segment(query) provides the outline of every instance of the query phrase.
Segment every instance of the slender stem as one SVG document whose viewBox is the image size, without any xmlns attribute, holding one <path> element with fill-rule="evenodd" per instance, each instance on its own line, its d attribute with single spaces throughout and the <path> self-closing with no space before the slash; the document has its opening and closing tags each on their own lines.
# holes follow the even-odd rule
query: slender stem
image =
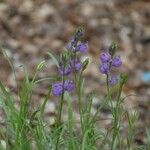
<svg viewBox="0 0 150 150">
<path fill-rule="evenodd" d="M 110 101 L 112 109 L 114 109 L 114 112 L 112 112 L 116 114 L 112 116 L 114 116 L 114 120 L 113 129 L 114 127 L 113 132 L 113 137 L 112 141 L 111 150 L 114 150 L 114 145 L 116 138 L 118 134 L 119 129 L 117 128 L 119 128 L 118 125 L 120 121 L 120 116 L 118 112 L 119 104 L 121 102 L 119 102 L 121 94 L 122 89 L 120 85 L 119 90 L 119 92 L 117 98 L 117 103 L 116 108 L 113 108 L 113 106 L 111 98 L 110 99 Z M 109 83 L 109 74 L 107 74 L 106 77 L 107 92 L 108 95 L 111 96 L 110 92 Z M 111 63 L 110 66 L 111 68 Z"/>
<path fill-rule="evenodd" d="M 117 101 L 120 102 L 120 100 L 122 89 L 123 85 L 121 83 L 119 86 L 119 90 L 117 98 Z"/>
<path fill-rule="evenodd" d="M 107 73 L 106 77 L 106 81 L 107 89 L 107 93 L 108 95 L 110 91 L 109 86 L 109 75 Z"/>
<path fill-rule="evenodd" d="M 43 103 L 40 111 L 41 115 L 42 118 L 45 108 L 46 104 L 49 98 L 50 98 L 52 87 L 50 87 L 47 94 Z"/>
<path fill-rule="evenodd" d="M 95 122 L 97 116 L 100 111 L 107 103 L 109 97 L 108 96 L 104 98 L 102 105 L 99 106 L 96 112 L 91 120 L 91 124 L 93 122 Z"/>
<path fill-rule="evenodd" d="M 63 66 L 63 73 L 62 80 L 62 84 L 63 88 L 62 86 L 62 92 L 60 102 L 58 107 L 58 111 L 56 123 L 56 128 L 57 128 L 59 132 L 57 133 L 59 134 L 56 142 L 56 150 L 58 150 L 59 141 L 60 137 L 60 133 L 61 119 L 62 111 L 64 100 L 64 69 L 65 69 Z"/>
<path fill-rule="evenodd" d="M 79 108 L 80 118 L 81 128 L 83 133 L 83 122 L 82 113 L 82 109 L 81 96 L 81 84 L 82 72 L 81 72 L 79 77 L 78 86 L 77 92 L 78 94 L 77 93 L 78 97 L 78 102 Z"/>
<path fill-rule="evenodd" d="M 57 124 L 58 126 L 56 127 L 59 127 L 61 123 L 61 117 L 63 105 L 64 97 L 64 89 L 62 95 L 61 93 L 61 98 L 58 111 L 58 117 L 57 122 L 58 120 Z M 63 83 L 63 89 L 64 87 L 64 81 Z"/>
<path fill-rule="evenodd" d="M 116 106 L 114 110 L 115 112 L 114 111 L 115 115 L 113 116 L 115 116 L 114 120 L 114 124 L 113 137 L 111 148 L 111 150 L 115 149 L 114 148 L 114 144 L 116 139 L 118 135 L 120 126 L 118 126 L 120 123 L 120 118 L 121 114 L 119 113 L 120 103 L 120 99 L 123 85 L 121 83 L 119 86 L 119 90 L 117 98 L 117 102 Z"/>
<path fill-rule="evenodd" d="M 83 71 L 81 71 L 81 72 L 78 79 L 77 80 L 76 68 L 75 67 L 77 55 L 76 56 L 76 51 L 74 51 L 73 60 L 73 71 L 74 77 L 75 87 L 77 92 L 78 100 L 79 110 L 80 116 L 80 120 L 82 132 L 83 132 L 83 125 L 82 110 L 81 95 L 81 83 L 82 75 Z"/>
<path fill-rule="evenodd" d="M 77 88 L 77 83 L 76 85 L 77 81 L 77 78 L 75 65 L 76 61 L 76 52 L 75 50 L 73 57 L 73 71 L 75 83 L 76 90 Z"/>
<path fill-rule="evenodd" d="M 35 81 L 34 80 L 34 84 L 40 83 L 40 82 L 48 80 L 55 80 L 57 78 L 51 77 L 44 77 L 46 78 L 39 79 Z"/>
<path fill-rule="evenodd" d="M 61 116 L 63 104 L 64 94 L 62 94 L 60 103 L 58 111 L 58 120 L 56 126 L 58 130 L 58 131 L 60 131 L 61 120 Z M 61 132 L 58 132 L 59 135 L 58 136 L 56 144 L 56 150 L 58 150 L 58 145 L 60 137 L 60 133 Z"/>
</svg>

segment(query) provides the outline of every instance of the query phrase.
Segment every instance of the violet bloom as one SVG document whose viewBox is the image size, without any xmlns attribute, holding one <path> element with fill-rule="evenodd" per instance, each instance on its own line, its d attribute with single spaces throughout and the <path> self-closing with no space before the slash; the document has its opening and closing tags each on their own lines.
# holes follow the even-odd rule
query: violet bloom
<svg viewBox="0 0 150 150">
<path fill-rule="evenodd" d="M 52 93 L 56 96 L 60 96 L 62 94 L 63 90 L 62 82 L 56 81 L 58 82 L 55 82 L 52 86 Z"/>
<path fill-rule="evenodd" d="M 77 37 L 80 38 L 83 34 L 83 32 L 82 31 L 78 31 L 77 33 Z"/>
<path fill-rule="evenodd" d="M 117 83 L 119 79 L 118 80 L 118 76 L 111 76 L 109 80 L 109 84 L 112 85 L 117 84 Z"/>
<path fill-rule="evenodd" d="M 66 46 L 67 51 L 68 50 L 71 49 L 71 44 L 73 43 L 69 42 L 68 42 Z"/>
<path fill-rule="evenodd" d="M 66 80 L 64 83 L 64 89 L 69 92 L 72 92 L 74 90 L 74 86 L 73 81 L 69 80 Z"/>
<path fill-rule="evenodd" d="M 71 71 L 71 67 L 72 66 L 68 65 L 64 68 L 64 73 L 63 70 L 63 66 L 61 62 L 60 61 L 58 70 L 59 76 L 63 76 L 63 75 L 67 76 L 70 75 L 70 74 L 72 70 Z"/>
<path fill-rule="evenodd" d="M 119 67 L 123 64 L 122 63 L 120 56 L 117 56 L 113 58 L 112 62 L 112 66 L 115 67 Z"/>
<path fill-rule="evenodd" d="M 75 68 L 77 72 L 78 71 L 81 70 L 82 64 L 80 62 L 76 62 L 75 64 Z"/>
<path fill-rule="evenodd" d="M 99 67 L 100 72 L 103 74 L 108 74 L 110 70 L 109 64 L 107 63 L 102 63 Z"/>
<path fill-rule="evenodd" d="M 108 53 L 104 52 L 100 55 L 100 59 L 102 63 L 106 63 L 111 61 L 111 55 Z"/>
<path fill-rule="evenodd" d="M 75 61 L 75 65 L 74 62 L 74 60 L 71 60 L 70 63 L 71 68 L 77 70 L 75 71 L 79 71 L 81 69 L 82 65 L 80 61 L 78 60 Z"/>
<path fill-rule="evenodd" d="M 76 51 L 82 52 L 86 52 L 88 49 L 88 44 L 86 43 L 81 43 L 76 46 Z"/>
<path fill-rule="evenodd" d="M 71 50 L 72 46 L 72 44 L 73 46 L 75 42 L 75 38 L 76 37 L 72 36 L 66 46 L 67 51 L 68 50 Z"/>
<path fill-rule="evenodd" d="M 59 72 L 59 76 L 63 76 L 63 75 L 67 76 L 70 75 L 71 71 L 72 71 L 70 66 L 68 66 L 64 69 L 64 73 L 63 70 L 63 68 L 61 67 L 59 67 L 58 72 Z"/>
</svg>

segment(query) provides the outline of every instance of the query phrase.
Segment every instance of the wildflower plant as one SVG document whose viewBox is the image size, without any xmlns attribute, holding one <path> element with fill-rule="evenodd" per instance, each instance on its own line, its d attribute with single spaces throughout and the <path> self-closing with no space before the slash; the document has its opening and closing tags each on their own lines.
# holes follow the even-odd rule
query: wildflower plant
<svg viewBox="0 0 150 150">
<path fill-rule="evenodd" d="M 0 145 L 0 150 L 41 150 L 118 150 L 130 150 L 134 148 L 142 148 L 135 145 L 134 138 L 136 134 L 135 130 L 137 118 L 138 117 L 137 112 L 130 113 L 124 108 L 123 103 L 126 97 L 122 97 L 121 93 L 124 85 L 127 81 L 127 75 L 123 73 L 118 73 L 122 63 L 121 57 L 116 54 L 118 48 L 116 44 L 114 43 L 106 50 L 100 54 L 100 63 L 98 67 L 99 71 L 106 77 L 106 87 L 107 93 L 105 97 L 100 97 L 100 104 L 94 114 L 92 114 L 93 99 L 98 96 L 95 92 L 89 93 L 85 100 L 83 100 L 84 92 L 84 84 L 85 80 L 83 74 L 88 66 L 89 62 L 88 58 L 82 62 L 79 55 L 88 51 L 88 43 L 82 41 L 83 33 L 83 29 L 78 28 L 67 44 L 58 58 L 57 58 L 49 52 L 50 57 L 57 66 L 57 72 L 56 76 L 42 79 L 37 79 L 38 73 L 42 71 L 45 66 L 45 61 L 43 61 L 36 67 L 36 71 L 32 80 L 30 80 L 26 71 L 24 74 L 24 80 L 22 84 L 22 89 L 18 91 L 18 95 L 20 104 L 19 108 L 15 108 L 14 97 L 7 90 L 0 81 L 0 107 L 2 108 L 4 115 L 4 124 L 1 128 L 0 133 L 1 138 Z M 50 84 L 46 95 L 40 107 L 35 110 L 29 111 L 30 104 L 32 100 L 32 91 L 35 86 L 45 80 L 47 80 Z M 47 124 L 44 119 L 44 113 L 47 103 L 51 98 L 52 95 L 58 99 L 56 115 L 54 125 Z M 100 117 L 101 110 L 106 107 L 110 110 L 112 118 L 111 123 L 112 121 L 111 127 L 106 132 L 97 126 L 97 122 Z M 77 106 L 80 120 L 78 124 L 74 118 L 75 118 L 73 102 L 77 100 Z M 121 130 L 123 127 L 123 119 L 126 119 L 128 123 L 126 138 L 122 135 Z M 67 105 L 67 121 L 62 120 L 64 105 Z M 147 133 L 148 138 L 147 143 L 147 148 L 149 148 L 150 142 L 150 133 L 148 128 Z M 76 124 L 80 125 L 77 132 Z M 113 88 L 115 87 L 116 91 L 117 92 L 113 93 Z"/>
</svg>

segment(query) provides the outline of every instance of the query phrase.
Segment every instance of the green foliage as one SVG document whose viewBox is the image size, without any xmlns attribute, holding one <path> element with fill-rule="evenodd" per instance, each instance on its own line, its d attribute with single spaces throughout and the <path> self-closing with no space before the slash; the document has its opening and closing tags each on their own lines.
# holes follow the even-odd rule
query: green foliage
<svg viewBox="0 0 150 150">
<path fill-rule="evenodd" d="M 142 146 L 135 146 L 134 140 L 136 135 L 135 129 L 138 116 L 136 112 L 130 113 L 125 109 L 123 105 L 124 99 L 121 94 L 123 86 L 127 81 L 127 75 L 123 74 L 120 75 L 120 80 L 119 85 L 115 87 L 115 91 L 109 86 L 108 81 L 108 76 L 106 77 L 107 89 L 107 95 L 103 98 L 101 97 L 99 98 L 95 92 L 90 93 L 86 98 L 86 101 L 83 101 L 85 81 L 86 81 L 83 75 L 84 70 L 88 67 L 89 59 L 86 59 L 82 64 L 81 72 L 78 73 L 74 71 L 73 74 L 75 85 L 75 89 L 77 102 L 77 106 L 79 115 L 79 124 L 76 120 L 75 114 L 75 110 L 73 106 L 74 99 L 69 92 L 62 92 L 57 109 L 57 114 L 55 120 L 55 124 L 52 126 L 44 121 L 44 113 L 47 102 L 51 99 L 52 85 L 50 85 L 41 106 L 35 110 L 34 109 L 30 110 L 30 105 L 32 101 L 32 91 L 37 83 L 47 80 L 54 80 L 58 77 L 50 77 L 41 79 L 37 79 L 37 76 L 40 71 L 42 71 L 45 66 L 46 61 L 43 61 L 37 65 L 34 76 L 32 80 L 30 80 L 28 74 L 24 68 L 24 78 L 22 82 L 21 89 L 18 91 L 19 107 L 15 107 L 15 100 L 11 93 L 7 90 L 0 80 L 0 106 L 3 111 L 4 115 L 4 125 L 0 127 L 1 128 L 0 133 L 2 137 L 0 143 L 0 150 L 45 150 L 128 150 L 133 150 L 137 147 L 140 150 L 144 150 L 144 147 Z M 102 117 L 101 116 L 101 112 L 103 108 L 107 108 L 111 112 L 112 124 L 111 128 L 107 129 L 106 131 L 103 129 L 99 129 L 97 125 L 98 118 Z M 127 138 L 122 137 L 121 130 L 123 123 L 123 118 L 126 118 L 128 124 L 127 131 Z M 100 104 L 97 108 L 96 112 L 92 113 L 92 109 L 94 97 L 100 100 Z M 66 103 L 67 119 L 64 123 L 62 120 L 62 112 L 64 104 Z M 48 54 L 55 65 L 59 68 L 59 64 L 56 57 L 53 54 L 49 53 Z M 64 50 L 61 56 L 62 60 L 66 63 L 69 56 L 70 58 L 70 53 L 64 52 Z M 150 150 L 150 130 L 147 128 L 147 150 Z M 116 44 L 113 44 L 111 48 L 113 55 L 117 48 Z M 73 59 L 76 60 L 76 54 L 73 54 Z M 65 78 L 63 75 L 62 80 L 63 84 Z M 75 127 L 78 126 L 78 129 Z"/>
<path fill-rule="evenodd" d="M 147 137 L 147 150 L 150 150 L 150 129 L 146 129 Z"/>
</svg>

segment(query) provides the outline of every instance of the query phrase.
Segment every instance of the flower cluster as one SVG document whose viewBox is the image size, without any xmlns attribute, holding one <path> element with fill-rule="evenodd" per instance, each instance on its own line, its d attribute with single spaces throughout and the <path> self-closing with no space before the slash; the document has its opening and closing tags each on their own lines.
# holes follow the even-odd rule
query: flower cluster
<svg viewBox="0 0 150 150">
<path fill-rule="evenodd" d="M 82 64 L 80 60 L 78 59 L 74 60 L 76 61 L 72 60 L 71 60 L 69 65 L 71 66 L 72 70 L 79 71 L 81 70 L 82 66 Z"/>
<path fill-rule="evenodd" d="M 52 87 L 52 92 L 55 96 L 59 96 L 64 92 L 66 91 L 71 92 L 74 90 L 74 86 L 73 81 L 69 80 L 65 80 L 63 85 L 63 82 L 58 81 L 53 84 Z"/>
<path fill-rule="evenodd" d="M 64 78 L 66 79 L 71 73 L 77 72 L 81 70 L 83 65 L 79 58 L 78 59 L 77 53 L 81 52 L 82 53 L 87 51 L 88 49 L 88 44 L 86 43 L 81 42 L 80 40 L 83 34 L 84 33 L 80 30 L 77 30 L 76 32 L 69 42 L 66 46 L 66 50 L 65 61 L 62 57 L 59 63 L 58 72 L 60 78 Z M 52 86 L 52 93 L 56 96 L 60 96 L 63 92 L 67 91 L 69 92 L 73 91 L 74 87 L 73 81 L 71 80 L 65 80 L 64 85 L 62 81 L 56 81 Z"/>
<path fill-rule="evenodd" d="M 121 66 L 122 64 L 122 62 L 120 56 L 114 56 L 108 52 L 104 52 L 100 55 L 100 59 L 101 63 L 99 67 L 100 72 L 103 74 L 107 75 L 109 77 L 109 81 L 108 79 L 110 85 L 116 84 L 118 81 L 118 77 L 116 76 L 110 76 L 111 69 L 113 68 L 117 68 Z"/>
<path fill-rule="evenodd" d="M 71 39 L 67 45 L 66 44 L 67 53 L 68 51 L 68 56 L 69 56 L 65 67 L 64 70 L 64 75 L 66 76 L 70 75 L 73 71 L 80 71 L 82 68 L 82 64 L 79 58 L 77 57 L 76 52 L 80 52 L 82 53 L 87 51 L 88 49 L 88 43 L 81 42 L 80 39 L 82 37 L 83 33 L 81 30 L 78 30 L 75 34 Z M 58 73 L 59 71 L 59 76 L 62 76 L 63 74 L 63 66 L 62 68 L 63 62 L 60 62 L 59 64 Z"/>
<path fill-rule="evenodd" d="M 67 76 L 70 75 L 71 72 L 72 72 L 72 69 L 70 65 L 66 65 L 65 67 L 63 65 L 62 62 L 59 63 L 59 68 L 58 68 L 58 72 L 60 77 L 62 77 L 64 75 L 64 76 Z M 64 67 L 64 68 L 63 67 Z"/>
<path fill-rule="evenodd" d="M 58 72 L 60 77 L 62 77 L 64 74 L 64 76 L 68 76 L 75 70 L 76 71 L 80 71 L 82 67 L 82 64 L 80 60 L 78 59 L 74 60 L 76 61 L 72 60 L 68 61 L 66 67 L 65 65 L 64 70 L 63 72 L 63 67 L 62 63 L 59 63 L 59 65 Z"/>
<path fill-rule="evenodd" d="M 83 33 L 82 31 L 78 30 L 75 34 L 71 39 L 67 45 L 66 44 L 66 49 L 71 51 L 78 52 L 86 52 L 88 49 L 88 43 L 86 42 L 80 42 L 80 38 L 82 37 Z"/>
</svg>

